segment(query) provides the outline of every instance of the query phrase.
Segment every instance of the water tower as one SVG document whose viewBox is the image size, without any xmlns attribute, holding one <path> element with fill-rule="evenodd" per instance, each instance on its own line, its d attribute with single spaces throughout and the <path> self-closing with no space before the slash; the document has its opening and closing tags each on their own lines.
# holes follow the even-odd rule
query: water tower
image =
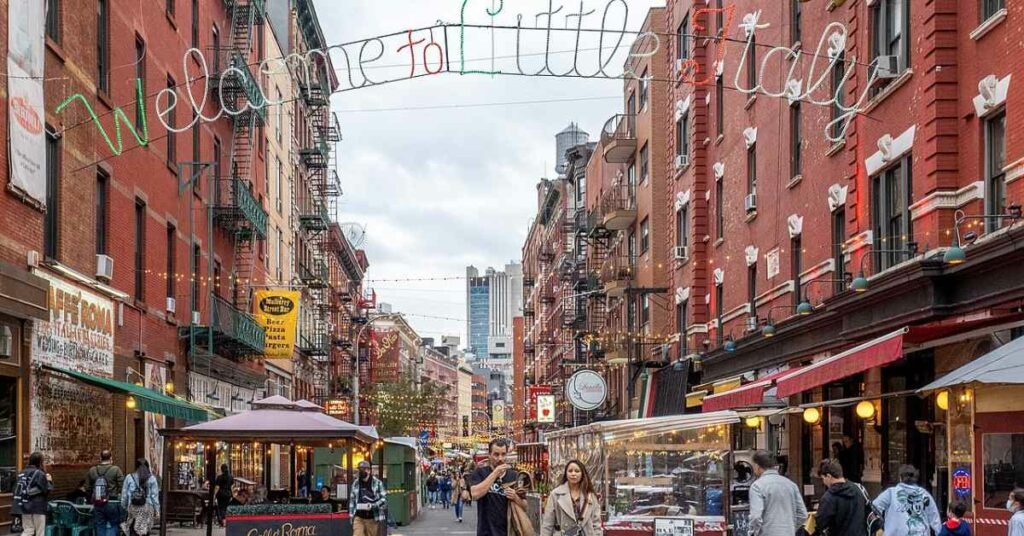
<svg viewBox="0 0 1024 536">
<path fill-rule="evenodd" d="M 555 169 L 559 176 L 564 175 L 566 164 L 566 151 L 575 146 L 589 142 L 589 134 L 579 128 L 576 123 L 570 123 L 565 129 L 556 135 L 556 165 Z"/>
</svg>

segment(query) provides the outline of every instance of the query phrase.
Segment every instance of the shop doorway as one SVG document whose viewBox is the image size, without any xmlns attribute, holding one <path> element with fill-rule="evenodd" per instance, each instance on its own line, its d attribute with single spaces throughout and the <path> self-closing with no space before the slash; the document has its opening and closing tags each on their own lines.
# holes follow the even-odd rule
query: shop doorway
<svg viewBox="0 0 1024 536">
<path fill-rule="evenodd" d="M 882 406 L 882 474 L 883 488 L 897 483 L 899 466 L 910 464 L 917 468 L 921 476 L 920 484 L 942 503 L 940 509 L 945 510 L 944 497 L 945 481 L 937 468 L 936 457 L 938 439 L 943 433 L 942 425 L 936 425 L 935 409 L 930 402 L 911 393 L 884 399 Z M 934 354 L 929 350 L 908 354 L 903 360 L 882 369 L 883 394 L 893 394 L 913 391 L 926 385 L 934 379 Z"/>
</svg>

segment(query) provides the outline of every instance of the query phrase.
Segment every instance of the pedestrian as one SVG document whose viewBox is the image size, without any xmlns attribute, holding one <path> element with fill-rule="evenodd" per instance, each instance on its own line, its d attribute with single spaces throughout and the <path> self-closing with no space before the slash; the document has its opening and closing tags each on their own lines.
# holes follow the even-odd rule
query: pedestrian
<svg viewBox="0 0 1024 536">
<path fill-rule="evenodd" d="M 941 519 L 935 500 L 926 490 L 917 485 L 919 474 L 916 468 L 910 465 L 902 465 L 898 471 L 899 483 L 881 493 L 873 502 L 874 508 L 884 516 L 884 536 L 929 536 L 929 530 L 938 535 L 941 529 Z"/>
<path fill-rule="evenodd" d="M 842 443 L 837 441 L 831 444 L 831 459 L 838 460 L 842 460 L 843 456 L 842 451 L 843 453 L 843 447 Z"/>
<path fill-rule="evenodd" d="M 803 525 L 807 517 L 807 511 L 799 489 L 791 480 L 779 474 L 775 455 L 760 449 L 752 458 L 754 472 L 757 478 L 749 489 L 750 505 L 750 536 L 794 536 L 797 528 Z"/>
<path fill-rule="evenodd" d="M 867 536 L 867 509 L 870 502 L 866 491 L 859 485 L 846 480 L 843 473 L 844 469 L 838 461 L 833 459 L 824 459 L 819 466 L 818 473 L 827 489 L 820 501 L 816 515 L 815 535 L 830 536 Z"/>
<path fill-rule="evenodd" d="M 471 498 L 477 501 L 478 518 L 477 523 L 477 536 L 509 536 L 509 505 L 511 501 L 525 509 L 525 501 L 517 492 L 512 484 L 517 480 L 516 471 L 505 462 L 509 447 L 509 442 L 501 437 L 490 441 L 488 445 L 488 461 L 482 464 L 469 476 L 467 483 L 470 487 Z"/>
<path fill-rule="evenodd" d="M 51 475 L 45 472 L 43 454 L 37 451 L 30 454 L 27 467 L 20 473 L 16 482 L 13 497 L 12 513 L 20 516 L 21 523 L 24 536 L 46 536 L 46 516 L 50 492 L 53 488 Z M 12 526 L 16 525 L 16 521 L 12 521 Z"/>
<path fill-rule="evenodd" d="M 456 520 L 461 524 L 463 521 L 464 507 L 470 500 L 469 490 L 466 484 L 466 478 L 465 473 L 457 472 L 454 479 L 452 489 L 452 502 L 454 503 Z"/>
<path fill-rule="evenodd" d="M 972 536 L 971 526 L 964 517 L 967 511 L 967 505 L 961 501 L 955 501 L 948 506 L 947 511 L 947 520 L 942 526 L 942 528 L 938 536 Z"/>
<path fill-rule="evenodd" d="M 299 496 L 303 498 L 309 497 L 311 488 L 309 475 L 305 472 L 305 467 L 301 467 L 296 477 Z"/>
<path fill-rule="evenodd" d="M 233 490 L 234 480 L 231 474 L 228 464 L 221 464 L 221 472 L 216 478 L 213 484 L 214 488 L 214 496 L 217 504 L 216 509 L 216 514 L 218 525 L 223 527 L 226 514 L 226 510 L 234 495 Z"/>
<path fill-rule="evenodd" d="M 121 504 L 127 513 L 125 520 L 121 524 L 121 529 L 128 536 L 147 536 L 159 517 L 159 486 L 150 468 L 149 462 L 142 457 L 136 460 L 136 467 L 134 472 L 125 477 L 121 497 Z"/>
<path fill-rule="evenodd" d="M 434 509 L 438 503 L 439 482 L 435 472 L 431 471 L 431 472 L 427 480 L 428 500 L 431 509 Z"/>
<path fill-rule="evenodd" d="M 842 448 L 839 455 L 839 461 L 843 468 L 848 480 L 852 482 L 861 483 L 863 473 L 864 461 L 864 455 L 862 446 L 854 440 L 852 436 L 847 434 L 842 437 Z"/>
<path fill-rule="evenodd" d="M 1009 495 L 1006 505 L 1007 510 L 1011 512 L 1012 516 L 1009 523 L 1008 536 L 1024 536 L 1024 488 L 1015 488 Z"/>
<path fill-rule="evenodd" d="M 372 467 L 369 461 L 364 460 L 358 463 L 358 478 L 355 485 L 356 489 L 349 497 L 349 512 L 354 514 L 352 518 L 353 526 L 353 536 L 377 536 L 379 524 L 386 523 L 387 516 L 386 509 L 386 491 L 382 482 L 372 475 Z"/>
<path fill-rule="evenodd" d="M 601 526 L 601 506 L 596 494 L 590 477 L 584 465 L 579 460 L 572 460 L 567 463 L 563 473 L 560 485 L 553 490 L 547 500 L 543 514 L 540 536 L 554 536 L 558 534 L 565 536 L 600 536 L 603 532 Z"/>
<path fill-rule="evenodd" d="M 439 492 L 441 501 L 444 509 L 450 509 L 451 503 L 452 479 L 446 472 L 442 477 L 439 486 Z"/>
<path fill-rule="evenodd" d="M 110 450 L 103 450 L 99 455 L 99 463 L 88 470 L 86 476 L 86 489 L 91 492 L 91 502 L 93 506 L 92 520 L 95 536 L 118 536 L 118 525 L 122 522 L 121 493 L 124 483 L 124 475 L 122 469 L 112 462 L 112 454 Z"/>
</svg>

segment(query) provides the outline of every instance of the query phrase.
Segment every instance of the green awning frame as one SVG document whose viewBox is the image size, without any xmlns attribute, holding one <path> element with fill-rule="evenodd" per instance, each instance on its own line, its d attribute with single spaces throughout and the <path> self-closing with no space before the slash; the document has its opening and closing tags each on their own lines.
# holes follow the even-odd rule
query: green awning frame
<svg viewBox="0 0 1024 536">
<path fill-rule="evenodd" d="M 125 394 L 135 397 L 137 409 L 147 412 L 154 413 L 195 422 L 206 422 L 210 416 L 208 411 L 192 404 L 138 385 L 43 364 L 43 368 L 71 377 L 90 385 L 115 393 Z"/>
</svg>

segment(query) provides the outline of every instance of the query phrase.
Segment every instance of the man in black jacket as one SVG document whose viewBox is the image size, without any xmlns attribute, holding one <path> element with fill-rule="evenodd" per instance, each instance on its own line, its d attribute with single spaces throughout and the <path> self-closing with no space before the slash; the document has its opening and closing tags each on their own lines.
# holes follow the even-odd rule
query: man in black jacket
<svg viewBox="0 0 1024 536">
<path fill-rule="evenodd" d="M 23 482 L 22 489 L 16 490 L 15 504 L 13 509 L 15 514 L 22 514 L 23 536 L 42 536 L 46 534 L 46 516 L 49 494 L 52 489 L 52 478 L 45 472 L 43 464 L 43 453 L 34 451 L 29 457 L 28 464 L 19 477 L 19 481 Z"/>
<path fill-rule="evenodd" d="M 826 459 L 819 466 L 819 475 L 828 489 L 821 499 L 816 516 L 816 524 L 815 535 L 842 536 L 867 536 L 867 510 L 868 498 L 866 493 L 860 485 L 849 482 L 843 477 L 843 467 L 838 461 Z"/>
</svg>

